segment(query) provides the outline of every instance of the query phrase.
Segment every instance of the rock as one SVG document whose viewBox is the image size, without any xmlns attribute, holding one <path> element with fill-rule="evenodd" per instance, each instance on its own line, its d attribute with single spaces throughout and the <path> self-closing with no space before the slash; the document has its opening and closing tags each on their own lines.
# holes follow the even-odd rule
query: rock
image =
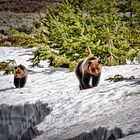
<svg viewBox="0 0 140 140">
<path fill-rule="evenodd" d="M 35 126 L 41 122 L 45 117 L 45 116 L 50 114 L 51 110 L 47 103 L 37 102 L 34 104 L 26 103 L 23 105 L 15 105 L 1 104 L 0 107 L 0 140 L 30 140 L 36 136 L 40 134 L 40 133 L 36 128 Z"/>
<path fill-rule="evenodd" d="M 108 128 L 102 127 L 97 128 L 99 129 L 95 129 L 88 133 L 85 132 L 81 134 L 80 135 L 73 138 L 67 139 L 65 140 L 114 140 L 124 137 L 124 134 L 123 134 L 121 129 L 120 128 L 116 128 L 111 130 L 106 129 Z"/>
</svg>

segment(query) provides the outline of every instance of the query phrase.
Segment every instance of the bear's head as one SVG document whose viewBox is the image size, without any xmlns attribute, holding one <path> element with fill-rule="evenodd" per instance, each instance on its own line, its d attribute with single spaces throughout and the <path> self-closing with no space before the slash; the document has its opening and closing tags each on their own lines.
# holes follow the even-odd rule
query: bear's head
<svg viewBox="0 0 140 140">
<path fill-rule="evenodd" d="M 88 67 L 87 72 L 91 75 L 97 76 L 101 74 L 102 64 L 101 66 L 101 61 L 96 58 L 92 57 L 88 58 L 87 59 L 87 63 Z"/>
<path fill-rule="evenodd" d="M 15 77 L 20 79 L 27 76 L 27 72 L 26 68 L 22 65 L 17 65 L 19 66 L 15 66 L 14 69 L 14 75 Z"/>
</svg>

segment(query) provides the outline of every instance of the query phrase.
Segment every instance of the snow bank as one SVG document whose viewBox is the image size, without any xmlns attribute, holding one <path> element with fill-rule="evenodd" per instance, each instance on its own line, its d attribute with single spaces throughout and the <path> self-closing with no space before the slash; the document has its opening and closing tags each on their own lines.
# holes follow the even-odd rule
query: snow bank
<svg viewBox="0 0 140 140">
<path fill-rule="evenodd" d="M 32 103 L 36 103 L 38 100 L 45 103 L 48 103 L 51 108 L 53 108 L 52 112 L 47 116 L 45 117 L 44 121 L 37 125 L 37 129 L 44 132 L 43 134 L 33 139 L 36 140 L 62 140 L 75 137 L 79 135 L 84 132 L 89 132 L 100 127 L 104 127 L 109 129 L 113 129 L 117 127 L 121 128 L 127 137 L 132 137 L 132 135 L 138 137 L 140 130 L 139 111 L 140 113 L 140 65 L 126 65 L 110 67 L 103 67 L 101 79 L 98 87 L 93 88 L 87 90 L 79 91 L 78 82 L 74 73 L 75 72 L 70 72 L 66 69 L 56 69 L 52 67 L 48 68 L 46 63 L 45 67 L 41 68 L 30 68 L 29 65 L 28 59 L 31 55 L 32 49 L 12 48 L 0 48 L 0 59 L 15 59 L 18 63 L 21 63 L 30 69 L 28 78 L 26 86 L 22 89 L 15 89 L 13 85 L 13 75 L 1 76 L 0 79 L 0 104 L 9 104 L 11 105 L 24 104 L 27 102 Z M 134 76 L 136 79 L 129 80 L 125 80 L 117 82 L 110 82 L 104 79 L 116 76 L 116 74 L 120 74 L 126 77 Z"/>
</svg>

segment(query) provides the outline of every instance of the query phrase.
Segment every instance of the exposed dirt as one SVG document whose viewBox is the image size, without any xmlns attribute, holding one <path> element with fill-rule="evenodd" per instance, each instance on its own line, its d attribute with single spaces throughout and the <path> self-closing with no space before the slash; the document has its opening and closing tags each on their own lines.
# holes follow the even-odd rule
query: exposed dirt
<svg viewBox="0 0 140 140">
<path fill-rule="evenodd" d="M 46 10 L 46 6 L 49 4 L 54 4 L 58 2 L 60 0 L 1 0 L 0 3 L 0 11 L 10 11 L 18 13 L 21 12 L 25 12 L 23 13 L 27 12 L 27 13 L 31 12 L 35 13 L 33 12 L 44 12 Z"/>
</svg>

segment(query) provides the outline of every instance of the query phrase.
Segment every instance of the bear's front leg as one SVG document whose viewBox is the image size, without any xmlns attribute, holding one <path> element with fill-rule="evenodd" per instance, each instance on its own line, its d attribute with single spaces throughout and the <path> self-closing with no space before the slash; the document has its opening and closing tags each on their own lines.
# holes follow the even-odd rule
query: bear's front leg
<svg viewBox="0 0 140 140">
<path fill-rule="evenodd" d="M 87 77 L 83 76 L 82 80 L 82 84 L 84 88 L 82 89 L 86 89 L 91 88 L 93 87 L 89 84 L 90 80 L 90 77 Z"/>
</svg>

